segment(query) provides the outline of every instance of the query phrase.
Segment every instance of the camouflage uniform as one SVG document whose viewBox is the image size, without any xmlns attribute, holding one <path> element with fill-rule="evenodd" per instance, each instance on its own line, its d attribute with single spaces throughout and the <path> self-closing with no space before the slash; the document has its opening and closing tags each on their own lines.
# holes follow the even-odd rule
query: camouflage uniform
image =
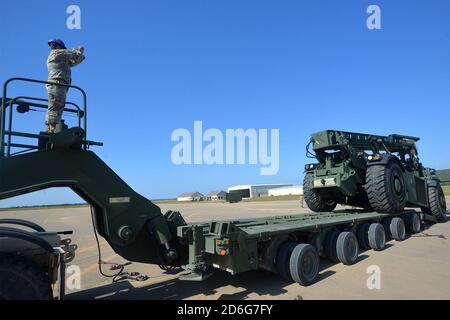
<svg viewBox="0 0 450 320">
<path fill-rule="evenodd" d="M 82 62 L 85 58 L 83 54 L 77 50 L 55 49 L 50 52 L 47 62 L 48 72 L 48 81 L 67 85 L 71 85 L 71 68 Z M 53 131 L 56 125 L 61 122 L 62 115 L 65 104 L 68 87 L 47 84 L 48 98 L 48 108 L 46 116 L 46 124 L 49 131 Z"/>
</svg>

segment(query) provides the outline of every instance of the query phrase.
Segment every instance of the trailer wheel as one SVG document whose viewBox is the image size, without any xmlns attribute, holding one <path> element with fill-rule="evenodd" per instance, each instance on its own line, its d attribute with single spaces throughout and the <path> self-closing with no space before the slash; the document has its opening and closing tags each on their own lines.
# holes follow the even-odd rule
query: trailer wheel
<svg viewBox="0 0 450 320">
<path fill-rule="evenodd" d="M 402 219 L 398 217 L 394 217 L 391 221 L 390 226 L 390 232 L 392 236 L 393 239 L 397 241 L 401 241 L 405 240 L 406 236 L 406 232 L 405 225 L 403 219 Z"/>
<path fill-rule="evenodd" d="M 379 223 L 372 223 L 369 228 L 368 235 L 369 242 L 370 248 L 371 248 L 376 251 L 380 251 L 384 249 L 385 248 L 386 240 L 386 236 L 384 227 Z"/>
<path fill-rule="evenodd" d="M 422 212 L 433 215 L 439 222 L 446 222 L 447 220 L 446 214 L 447 212 L 445 196 L 442 189 L 441 185 L 439 183 L 435 186 L 428 186 L 428 196 L 429 208 L 422 208 Z"/>
<path fill-rule="evenodd" d="M 0 300 L 52 300 L 53 296 L 51 286 L 47 275 L 33 261 L 17 255 L 0 253 Z"/>
<path fill-rule="evenodd" d="M 333 199 L 325 199 L 317 190 L 313 188 L 313 183 L 314 177 L 313 173 L 308 173 L 305 174 L 303 183 L 303 187 L 304 199 L 308 206 L 312 211 L 319 212 L 326 212 L 334 210 L 337 204 Z"/>
<path fill-rule="evenodd" d="M 358 242 L 357 238 L 353 232 L 341 232 L 337 240 L 336 250 L 339 261 L 346 265 L 350 265 L 355 263 L 358 257 L 358 253 L 359 249 Z"/>
<path fill-rule="evenodd" d="M 411 233 L 412 234 L 419 233 L 421 230 L 421 221 L 419 215 L 416 213 L 411 213 L 406 216 L 405 219 L 407 231 Z"/>
<path fill-rule="evenodd" d="M 292 252 L 297 245 L 297 243 L 295 242 L 286 242 L 280 246 L 277 256 L 276 267 L 279 275 L 283 278 L 288 281 L 292 281 L 292 278 L 290 272 L 290 259 Z"/>
<path fill-rule="evenodd" d="M 329 231 L 326 236 L 324 242 L 324 252 L 326 257 L 331 261 L 336 263 L 339 262 L 339 261 L 336 250 L 336 245 L 340 232 L 333 230 L 334 231 Z"/>
<path fill-rule="evenodd" d="M 319 271 L 319 267 L 320 261 L 317 251 L 313 245 L 302 243 L 296 246 L 292 252 L 290 259 L 290 272 L 292 279 L 298 283 L 303 286 L 307 286 L 313 283 Z"/>
<path fill-rule="evenodd" d="M 392 218 L 384 218 L 381 223 L 384 229 L 385 233 L 386 241 L 389 241 L 393 239 L 392 236 L 390 229 L 390 225 L 392 220 Z"/>
<path fill-rule="evenodd" d="M 367 222 L 360 225 L 357 230 L 357 236 L 360 249 L 361 248 L 365 250 L 370 249 L 370 247 L 368 235 L 370 225 L 371 224 Z"/>
<path fill-rule="evenodd" d="M 371 206 L 375 211 L 383 213 L 397 213 L 403 211 L 406 203 L 406 190 L 402 170 L 399 164 L 395 161 L 391 161 L 386 165 L 375 165 L 367 167 L 365 188 Z"/>
</svg>

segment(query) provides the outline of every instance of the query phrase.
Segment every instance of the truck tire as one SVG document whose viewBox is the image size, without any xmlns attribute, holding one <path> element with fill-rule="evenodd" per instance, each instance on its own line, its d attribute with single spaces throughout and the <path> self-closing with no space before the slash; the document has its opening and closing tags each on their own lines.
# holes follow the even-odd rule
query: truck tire
<svg viewBox="0 0 450 320">
<path fill-rule="evenodd" d="M 303 193 L 305 201 L 311 210 L 317 212 L 324 212 L 333 211 L 337 204 L 334 200 L 324 199 L 321 195 L 317 190 L 313 188 L 313 183 L 314 177 L 313 173 L 305 173 L 303 184 Z"/>
<path fill-rule="evenodd" d="M 369 242 L 370 248 L 371 248 L 376 251 L 380 251 L 384 249 L 385 248 L 386 240 L 386 236 L 384 227 L 379 223 L 372 223 L 369 228 L 368 235 Z"/>
<path fill-rule="evenodd" d="M 390 225 L 390 232 L 392 236 L 393 239 L 397 241 L 401 241 L 405 240 L 406 236 L 406 230 L 404 220 L 399 217 L 395 217 L 391 220 Z"/>
<path fill-rule="evenodd" d="M 358 257 L 359 249 L 358 242 L 357 238 L 353 232 L 341 232 L 337 240 L 336 249 L 337 254 L 339 261 L 346 265 L 351 265 L 355 263 Z"/>
<path fill-rule="evenodd" d="M 390 161 L 385 165 L 375 165 L 367 167 L 366 176 L 366 182 L 365 187 L 371 207 L 376 211 L 382 213 L 398 213 L 403 211 L 406 203 L 406 190 L 402 170 L 399 164 L 395 161 Z"/>
<path fill-rule="evenodd" d="M 299 243 L 293 242 L 286 242 L 280 246 L 277 256 L 276 267 L 279 275 L 283 278 L 288 281 L 292 281 L 292 277 L 290 273 L 290 260 L 292 252 L 297 245 Z"/>
<path fill-rule="evenodd" d="M 325 255 L 329 260 L 333 262 L 338 263 L 339 261 L 336 250 L 336 245 L 340 232 L 338 231 L 333 230 L 328 232 L 325 238 L 324 243 L 324 251 Z"/>
<path fill-rule="evenodd" d="M 382 219 L 381 223 L 383 227 L 384 228 L 386 241 L 389 241 L 393 239 L 392 236 L 390 229 L 390 225 L 392 220 L 392 218 L 385 218 L 383 219 Z"/>
<path fill-rule="evenodd" d="M 368 235 L 370 224 L 371 223 L 365 222 L 367 223 L 362 223 L 358 228 L 356 234 L 358 239 L 359 247 L 363 249 L 363 250 L 367 250 L 371 248 L 370 247 Z"/>
<path fill-rule="evenodd" d="M 434 216 L 438 222 L 446 222 L 447 218 L 446 214 L 447 212 L 445 196 L 442 189 L 441 185 L 439 183 L 435 186 L 428 186 L 428 196 L 429 208 L 422 208 L 422 212 Z"/>
<path fill-rule="evenodd" d="M 290 259 L 290 272 L 292 279 L 298 283 L 303 286 L 307 286 L 313 283 L 318 274 L 320 261 L 319 256 L 315 247 L 309 244 L 301 243 L 296 246 L 293 250 Z"/>
<path fill-rule="evenodd" d="M 406 228 L 409 233 L 413 234 L 421 232 L 422 224 L 421 226 L 421 221 L 419 215 L 416 213 L 410 213 L 405 216 L 405 222 Z"/>
<path fill-rule="evenodd" d="M 53 296 L 50 282 L 47 276 L 40 267 L 36 265 L 33 261 L 17 255 L 2 253 L 0 253 L 0 300 L 52 300 Z"/>
</svg>

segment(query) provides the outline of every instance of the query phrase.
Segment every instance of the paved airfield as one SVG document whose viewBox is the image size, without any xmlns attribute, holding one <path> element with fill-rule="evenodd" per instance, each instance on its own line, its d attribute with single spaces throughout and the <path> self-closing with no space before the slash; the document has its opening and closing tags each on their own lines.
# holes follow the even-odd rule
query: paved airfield
<svg viewBox="0 0 450 320">
<path fill-rule="evenodd" d="M 0 217 L 13 217 L 31 220 L 43 226 L 48 230 L 73 230 L 72 242 L 79 246 L 75 260 L 70 263 L 81 267 L 81 290 L 67 290 L 67 299 L 450 299 L 450 223 L 433 225 L 422 234 L 411 237 L 402 242 L 391 241 L 385 250 L 380 252 L 368 251 L 361 253 L 359 262 L 354 265 L 333 264 L 323 259 L 318 281 L 309 287 L 302 287 L 295 283 L 286 282 L 277 276 L 263 271 L 249 272 L 232 276 L 224 272 L 218 272 L 204 282 L 184 282 L 177 279 L 180 274 L 172 274 L 161 270 L 156 266 L 135 263 L 127 267 L 126 271 L 136 271 L 151 276 L 149 280 L 140 282 L 126 281 L 112 284 L 111 279 L 101 276 L 98 271 L 97 259 L 97 249 L 91 223 L 89 207 L 81 208 L 13 211 L 0 212 Z M 301 208 L 298 201 L 270 201 L 268 202 L 244 202 L 235 204 L 221 203 L 191 203 L 159 204 L 163 212 L 170 209 L 180 211 L 189 223 L 214 219 L 249 218 L 309 212 L 306 208 Z M 381 273 L 381 289 L 367 289 L 368 266 L 379 266 Z M 116 255 L 104 240 L 100 238 L 103 262 L 125 262 L 122 258 Z M 105 266 L 104 272 L 114 273 Z"/>
</svg>

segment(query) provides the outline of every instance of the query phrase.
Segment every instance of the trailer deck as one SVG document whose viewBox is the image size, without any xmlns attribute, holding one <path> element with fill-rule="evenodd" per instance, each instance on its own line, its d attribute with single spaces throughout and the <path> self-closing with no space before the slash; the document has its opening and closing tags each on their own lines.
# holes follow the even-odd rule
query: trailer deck
<svg viewBox="0 0 450 320">
<path fill-rule="evenodd" d="M 334 260 L 338 259 L 347 264 L 356 263 L 359 247 L 369 248 L 369 228 L 372 224 L 382 229 L 378 248 L 375 244 L 375 250 L 382 250 L 387 239 L 394 238 L 401 241 L 406 237 L 406 230 L 412 233 L 418 232 L 425 221 L 434 222 L 433 217 L 413 210 L 407 210 L 396 215 L 360 210 L 342 210 L 332 212 L 263 217 L 256 219 L 242 219 L 220 220 L 201 223 L 196 223 L 178 227 L 177 234 L 180 243 L 189 243 L 189 263 L 182 268 L 192 271 L 190 275 L 182 276 L 182 280 L 202 280 L 209 276 L 214 268 L 224 270 L 232 274 L 253 270 L 262 269 L 283 275 L 280 270 L 291 264 L 291 254 L 286 254 L 283 262 L 282 247 L 289 243 L 309 245 L 317 252 L 317 256 Z M 357 241 L 350 241 L 345 245 L 356 246 L 351 253 L 343 253 L 343 257 L 337 258 L 336 248 L 340 234 L 349 234 L 350 238 Z M 420 222 L 419 227 L 413 225 L 413 219 L 417 225 L 417 217 Z M 290 279 L 289 271 L 283 276 Z M 292 245 L 288 251 L 293 251 Z"/>
</svg>

